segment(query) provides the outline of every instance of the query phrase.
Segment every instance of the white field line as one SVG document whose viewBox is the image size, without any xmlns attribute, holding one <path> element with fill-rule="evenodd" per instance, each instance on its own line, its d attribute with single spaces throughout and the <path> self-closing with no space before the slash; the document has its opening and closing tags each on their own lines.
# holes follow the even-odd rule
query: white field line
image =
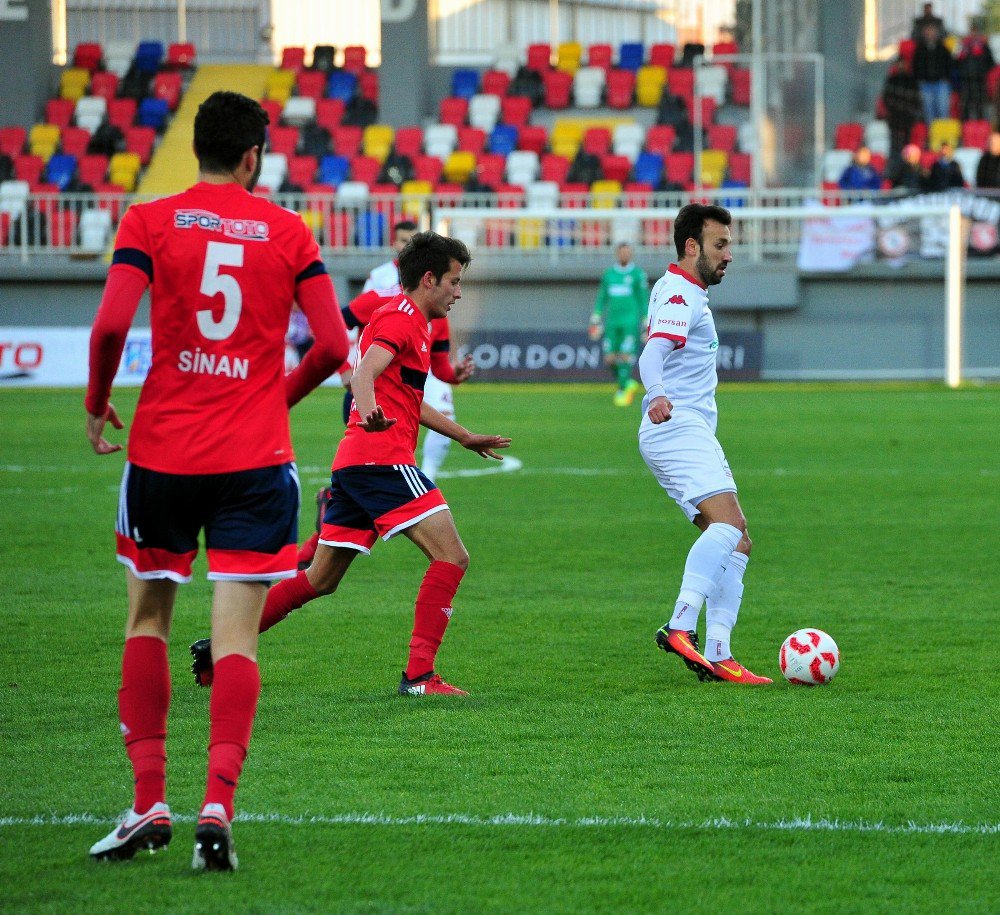
<svg viewBox="0 0 1000 915">
<path fill-rule="evenodd" d="M 1000 823 L 971 824 L 960 822 L 919 823 L 915 821 L 894 824 L 881 821 L 855 821 L 807 816 L 771 821 L 760 821 L 749 819 L 711 818 L 699 821 L 675 821 L 643 816 L 556 818 L 539 815 L 510 813 L 487 816 L 464 814 L 421 814 L 402 816 L 366 812 L 325 815 L 265 813 L 238 813 L 234 821 L 240 823 L 304 826 L 317 825 L 355 825 L 392 827 L 431 826 L 514 827 L 594 829 L 639 827 L 665 831 L 745 831 L 878 833 L 887 834 L 1000 835 Z M 28 817 L 0 816 L 0 827 L 33 826 L 115 825 L 119 819 L 87 813 L 61 815 L 47 814 Z M 186 824 L 196 822 L 196 814 L 174 814 L 173 822 Z"/>
</svg>

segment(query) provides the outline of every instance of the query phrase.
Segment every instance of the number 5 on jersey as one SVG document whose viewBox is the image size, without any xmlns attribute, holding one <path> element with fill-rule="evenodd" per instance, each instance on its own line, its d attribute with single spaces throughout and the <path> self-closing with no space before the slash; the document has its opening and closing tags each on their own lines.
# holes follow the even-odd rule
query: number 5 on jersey
<svg viewBox="0 0 1000 915">
<path fill-rule="evenodd" d="M 242 245 L 210 241 L 207 246 L 206 257 L 200 288 L 202 294 L 211 298 L 221 293 L 224 300 L 224 309 L 220 320 L 215 320 L 212 309 L 199 310 L 196 315 L 199 329 L 203 336 L 210 340 L 223 340 L 229 337 L 235 330 L 240 318 L 242 306 L 242 291 L 236 277 L 219 272 L 221 267 L 242 267 L 244 259 L 244 249 Z"/>
</svg>

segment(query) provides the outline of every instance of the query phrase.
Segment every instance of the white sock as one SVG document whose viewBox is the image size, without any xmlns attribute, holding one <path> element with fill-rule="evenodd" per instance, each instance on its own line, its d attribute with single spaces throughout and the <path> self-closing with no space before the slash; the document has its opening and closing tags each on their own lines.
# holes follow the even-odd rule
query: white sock
<svg viewBox="0 0 1000 915">
<path fill-rule="evenodd" d="M 714 592 L 732 553 L 742 538 L 742 532 L 736 527 L 723 523 L 712 523 L 701 535 L 692 546 L 687 557 L 680 590 L 673 615 L 668 624 L 669 628 L 695 631 L 702 606 L 708 594 Z"/>
<path fill-rule="evenodd" d="M 433 481 L 446 457 L 452 440 L 449 438 L 431 430 L 427 430 L 423 445 L 421 469 L 426 476 Z"/>
<path fill-rule="evenodd" d="M 707 597 L 706 621 L 707 625 L 705 652 L 705 656 L 709 661 L 716 662 L 732 657 L 730 642 L 731 633 L 736 623 L 744 591 L 743 578 L 750 558 L 745 554 L 733 552 L 714 592 Z"/>
</svg>

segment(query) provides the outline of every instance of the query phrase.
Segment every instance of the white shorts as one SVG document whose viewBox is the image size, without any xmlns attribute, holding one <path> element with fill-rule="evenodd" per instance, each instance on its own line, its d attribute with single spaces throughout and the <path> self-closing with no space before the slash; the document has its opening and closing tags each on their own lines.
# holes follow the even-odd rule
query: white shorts
<svg viewBox="0 0 1000 915">
<path fill-rule="evenodd" d="M 690 521 L 700 514 L 696 506 L 708 497 L 725 492 L 737 492 L 737 486 L 722 448 L 704 417 L 693 411 L 676 411 L 667 422 L 655 425 L 645 419 L 639 430 L 639 449 L 641 454 L 657 481 L 680 507 Z"/>
<path fill-rule="evenodd" d="M 454 419 L 454 409 L 451 386 L 437 378 L 432 374 L 428 374 L 425 383 L 423 400 L 430 406 L 450 418 Z"/>
</svg>

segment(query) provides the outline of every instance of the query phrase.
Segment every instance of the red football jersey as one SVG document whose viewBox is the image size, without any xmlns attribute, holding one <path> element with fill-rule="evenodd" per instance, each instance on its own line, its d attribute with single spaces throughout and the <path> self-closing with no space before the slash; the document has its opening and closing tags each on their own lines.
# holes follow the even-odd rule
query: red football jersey
<svg viewBox="0 0 1000 915">
<path fill-rule="evenodd" d="M 375 399 L 387 418 L 394 418 L 398 421 L 386 431 L 370 433 L 358 427 L 362 418 L 353 401 L 345 435 L 338 447 L 333 464 L 334 470 L 349 466 L 372 464 L 380 465 L 415 464 L 415 452 L 419 428 L 419 418 L 424 386 L 430 366 L 430 334 L 427 320 L 413 302 L 404 293 L 375 311 L 363 332 L 359 344 L 359 362 L 373 342 L 393 352 L 394 356 L 388 367 L 375 379 Z"/>
<path fill-rule="evenodd" d="M 238 185 L 199 183 L 181 194 L 128 208 L 119 230 L 112 264 L 143 273 L 151 283 L 152 365 L 142 389 L 128 444 L 128 460 L 144 468 L 170 473 L 197 474 L 230 472 L 280 464 L 293 460 L 284 379 L 284 339 L 297 284 L 325 272 L 316 240 L 298 215 L 252 195 Z"/>
</svg>

